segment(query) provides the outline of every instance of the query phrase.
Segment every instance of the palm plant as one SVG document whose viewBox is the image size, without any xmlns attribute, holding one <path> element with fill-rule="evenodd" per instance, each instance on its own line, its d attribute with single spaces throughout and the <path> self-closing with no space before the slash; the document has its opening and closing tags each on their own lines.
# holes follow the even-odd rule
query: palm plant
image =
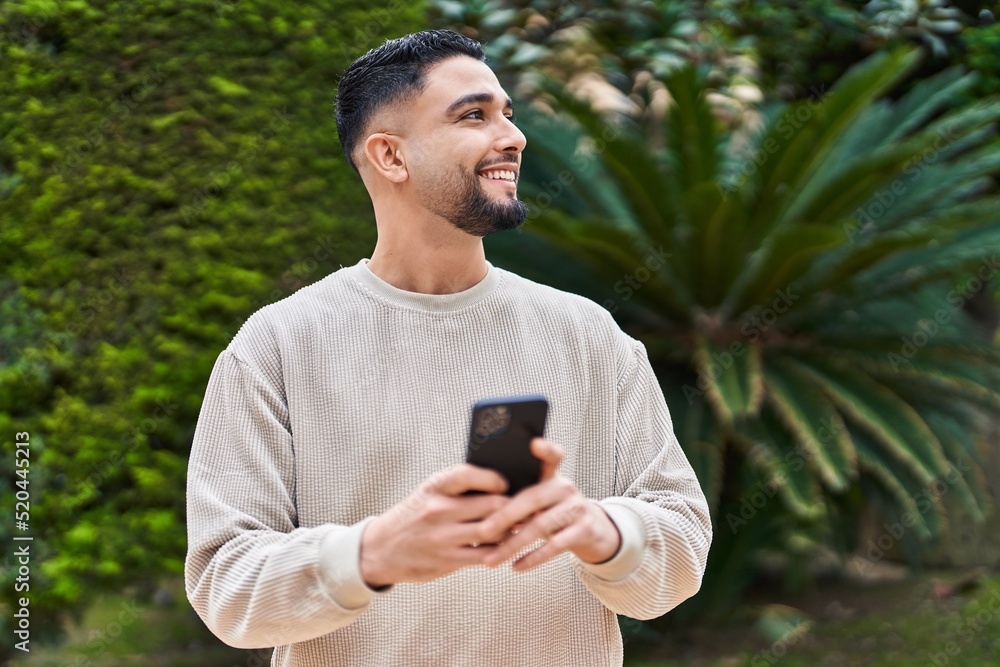
<svg viewBox="0 0 1000 667">
<path fill-rule="evenodd" d="M 757 558 L 772 550 L 800 563 L 819 546 L 854 549 L 852 525 L 862 505 L 873 504 L 901 527 L 892 540 L 914 545 L 943 534 L 945 497 L 959 498 L 965 510 L 980 518 L 988 506 L 976 463 L 983 418 L 1000 413 L 1000 353 L 961 306 L 999 270 L 1000 212 L 991 175 L 1000 172 L 1000 147 L 993 124 L 1000 118 L 1000 100 L 986 100 L 952 111 L 945 104 L 975 82 L 953 70 L 920 83 L 894 102 L 885 96 L 916 67 L 921 52 L 905 49 L 873 56 L 850 71 L 822 98 L 766 111 L 763 127 L 737 153 L 733 136 L 720 134 L 695 69 L 684 67 L 665 81 L 673 102 L 660 127 L 640 127 L 602 117 L 581 102 L 552 87 L 564 117 L 530 117 L 524 126 L 529 142 L 521 180 L 533 214 L 524 232 L 489 239 L 490 251 L 498 262 L 536 279 L 588 296 L 609 308 L 628 331 L 645 343 L 672 413 L 675 430 L 712 503 L 717 532 L 702 600 L 716 605 L 742 589 Z"/>
</svg>

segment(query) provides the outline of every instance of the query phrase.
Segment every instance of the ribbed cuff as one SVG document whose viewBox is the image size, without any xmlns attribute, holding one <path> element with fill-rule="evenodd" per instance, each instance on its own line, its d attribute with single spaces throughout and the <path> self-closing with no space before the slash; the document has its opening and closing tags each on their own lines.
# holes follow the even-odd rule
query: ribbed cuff
<svg viewBox="0 0 1000 667">
<path fill-rule="evenodd" d="M 631 509 L 624 505 L 606 501 L 597 503 L 608 515 L 619 531 L 621 538 L 621 543 L 617 553 L 610 560 L 597 564 L 579 562 L 589 574 L 605 581 L 614 582 L 624 579 L 637 570 L 640 564 L 645 545 L 645 534 L 641 518 Z"/>
<path fill-rule="evenodd" d="M 360 570 L 360 556 L 361 538 L 365 527 L 374 517 L 368 517 L 360 522 L 341 530 L 333 531 L 323 539 L 320 545 L 319 569 L 321 578 L 331 598 L 343 608 L 349 610 L 358 609 L 366 605 L 378 595 L 384 594 L 390 590 L 391 586 L 378 589 L 373 589 L 364 582 Z"/>
</svg>

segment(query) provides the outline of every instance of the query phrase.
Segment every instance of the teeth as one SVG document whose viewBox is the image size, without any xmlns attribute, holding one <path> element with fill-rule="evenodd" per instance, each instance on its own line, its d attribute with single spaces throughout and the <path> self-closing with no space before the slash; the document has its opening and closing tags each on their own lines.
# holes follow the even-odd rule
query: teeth
<svg viewBox="0 0 1000 667">
<path fill-rule="evenodd" d="M 493 171 L 483 172 L 483 176 L 489 179 L 511 181 L 515 181 L 516 177 L 515 172 L 510 170 L 495 170 Z"/>
</svg>

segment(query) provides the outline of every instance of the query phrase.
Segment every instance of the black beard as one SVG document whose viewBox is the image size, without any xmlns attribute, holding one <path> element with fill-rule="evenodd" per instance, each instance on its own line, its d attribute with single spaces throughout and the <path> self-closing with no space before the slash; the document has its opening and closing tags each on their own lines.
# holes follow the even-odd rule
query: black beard
<svg viewBox="0 0 1000 667">
<path fill-rule="evenodd" d="M 472 174 L 470 179 L 464 179 L 466 184 L 464 195 L 446 206 L 436 206 L 431 209 L 452 223 L 455 227 L 472 235 L 482 237 L 498 232 L 514 229 L 521 225 L 527 217 L 529 211 L 527 204 L 513 197 L 507 201 L 497 201 L 486 194 L 478 175 Z"/>
</svg>

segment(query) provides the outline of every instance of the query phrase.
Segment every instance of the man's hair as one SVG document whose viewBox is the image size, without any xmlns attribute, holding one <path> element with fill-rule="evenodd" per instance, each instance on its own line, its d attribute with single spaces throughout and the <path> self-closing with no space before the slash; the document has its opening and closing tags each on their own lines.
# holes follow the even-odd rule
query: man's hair
<svg viewBox="0 0 1000 667">
<path fill-rule="evenodd" d="M 357 59 L 349 66 L 340 80 L 335 105 L 336 124 L 342 148 L 348 161 L 354 170 L 360 173 L 353 156 L 367 126 L 374 115 L 384 107 L 398 103 L 410 96 L 422 92 L 426 85 L 425 73 L 433 65 L 442 60 L 456 56 L 468 56 L 485 63 L 484 50 L 479 42 L 450 30 L 425 30 L 388 41 Z"/>
</svg>

